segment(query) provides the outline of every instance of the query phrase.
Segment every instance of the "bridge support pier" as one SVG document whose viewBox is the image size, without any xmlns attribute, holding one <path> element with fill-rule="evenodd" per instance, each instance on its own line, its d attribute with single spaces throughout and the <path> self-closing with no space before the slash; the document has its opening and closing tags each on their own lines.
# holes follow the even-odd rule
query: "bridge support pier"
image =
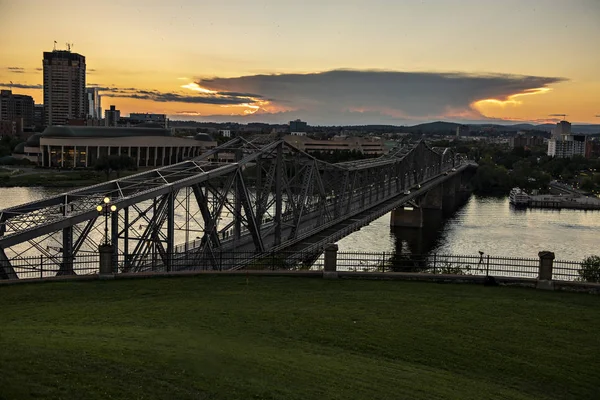
<svg viewBox="0 0 600 400">
<path fill-rule="evenodd" d="M 443 183 L 443 203 L 442 208 L 445 214 L 449 214 L 455 211 L 460 204 L 459 192 L 461 191 L 461 179 L 459 175 Z"/>
<path fill-rule="evenodd" d="M 407 206 L 405 207 L 399 207 L 393 210 L 392 209 L 390 225 L 394 227 L 415 228 L 423 228 L 423 209 L 419 207 L 411 207 Z"/>
</svg>

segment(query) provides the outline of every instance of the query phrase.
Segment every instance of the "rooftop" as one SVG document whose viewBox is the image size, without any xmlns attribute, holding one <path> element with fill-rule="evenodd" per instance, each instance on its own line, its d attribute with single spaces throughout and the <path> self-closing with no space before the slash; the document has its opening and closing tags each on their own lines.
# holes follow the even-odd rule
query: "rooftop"
<svg viewBox="0 0 600 400">
<path fill-rule="evenodd" d="M 39 147 L 41 137 L 63 138 L 67 137 L 80 138 L 104 138 L 131 137 L 163 136 L 161 137 L 171 136 L 171 132 L 169 129 L 149 127 L 104 127 L 82 126 L 50 126 L 41 133 L 33 134 L 27 141 L 27 147 Z"/>
</svg>

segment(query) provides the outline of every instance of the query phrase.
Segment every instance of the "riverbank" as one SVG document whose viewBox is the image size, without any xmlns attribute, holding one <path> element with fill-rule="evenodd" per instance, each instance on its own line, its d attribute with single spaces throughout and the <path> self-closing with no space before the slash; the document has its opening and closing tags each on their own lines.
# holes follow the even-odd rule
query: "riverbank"
<svg viewBox="0 0 600 400">
<path fill-rule="evenodd" d="M 390 398 L 531 399 L 593 398 L 597 392 L 596 384 L 600 379 L 600 359 L 594 354 L 600 322 L 597 318 L 597 296 L 529 290 L 518 288 L 383 281 L 329 280 L 305 278 L 246 277 L 242 276 L 22 285 L 7 287 L 0 291 L 0 302 L 3 306 L 0 363 L 4 367 L 0 379 L 1 394 L 8 398 L 48 398 L 79 399 L 84 392 L 87 399 L 175 398 L 248 399 L 386 399 Z"/>
<path fill-rule="evenodd" d="M 92 185 L 104 182 L 108 180 L 117 178 L 117 172 L 112 172 L 109 177 L 104 173 L 91 170 L 49 170 L 30 168 L 10 168 L 2 167 L 0 170 L 0 187 L 37 187 L 42 186 L 48 188 L 72 188 Z M 137 171 L 124 171 L 119 174 L 121 177 L 137 173 Z"/>
</svg>

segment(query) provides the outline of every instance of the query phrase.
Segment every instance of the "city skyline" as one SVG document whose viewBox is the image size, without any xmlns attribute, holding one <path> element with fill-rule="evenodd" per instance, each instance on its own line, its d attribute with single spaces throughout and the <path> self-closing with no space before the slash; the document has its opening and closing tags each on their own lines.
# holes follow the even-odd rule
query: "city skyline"
<svg viewBox="0 0 600 400">
<path fill-rule="evenodd" d="M 42 52 L 51 51 L 54 39 L 63 50 L 66 42 L 74 43 L 73 51 L 87 57 L 87 85 L 99 87 L 105 110 L 112 104 L 124 114 L 139 112 L 165 113 L 172 119 L 248 122 L 285 122 L 299 117 L 313 124 L 413 124 L 436 120 L 464 122 L 552 122 L 562 113 L 573 123 L 597 123 L 600 109 L 600 54 L 593 51 L 594 38 L 600 38 L 600 3 L 590 0 L 517 2 L 466 1 L 458 2 L 426 1 L 392 5 L 383 0 L 370 2 L 258 2 L 251 5 L 237 0 L 212 5 L 189 1 L 164 3 L 159 1 L 118 3 L 110 0 L 101 8 L 68 0 L 55 5 L 31 0 L 18 3 L 0 0 L 0 10 L 8 17 L 0 29 L 4 37 L 19 29 L 23 32 L 0 44 L 0 83 L 3 89 L 11 87 L 15 93 L 32 95 L 37 103 L 42 103 Z M 93 21 L 111 21 L 111 28 Z M 43 21 L 52 14 L 52 25 Z"/>
</svg>

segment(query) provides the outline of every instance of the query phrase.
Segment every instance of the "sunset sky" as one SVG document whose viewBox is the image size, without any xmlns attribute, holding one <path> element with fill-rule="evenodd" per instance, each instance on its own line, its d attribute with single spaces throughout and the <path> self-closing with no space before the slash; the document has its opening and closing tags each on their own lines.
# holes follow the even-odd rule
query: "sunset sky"
<svg viewBox="0 0 600 400">
<path fill-rule="evenodd" d="M 114 103 L 124 116 L 132 112 L 168 113 L 172 119 L 249 122 L 285 122 L 299 117 L 313 124 L 358 124 L 376 123 L 409 124 L 437 120 L 464 121 L 520 121 L 545 122 L 560 119 L 551 114 L 567 114 L 567 121 L 600 124 L 600 0 L 402 0 L 307 0 L 302 1 L 102 0 L 0 0 L 0 86 L 7 89 L 12 81 L 13 92 L 32 95 L 37 103 L 42 103 L 42 52 L 52 50 L 55 39 L 62 50 L 66 42 L 74 43 L 73 50 L 87 57 L 87 84 L 102 87 L 103 109 Z"/>
</svg>

